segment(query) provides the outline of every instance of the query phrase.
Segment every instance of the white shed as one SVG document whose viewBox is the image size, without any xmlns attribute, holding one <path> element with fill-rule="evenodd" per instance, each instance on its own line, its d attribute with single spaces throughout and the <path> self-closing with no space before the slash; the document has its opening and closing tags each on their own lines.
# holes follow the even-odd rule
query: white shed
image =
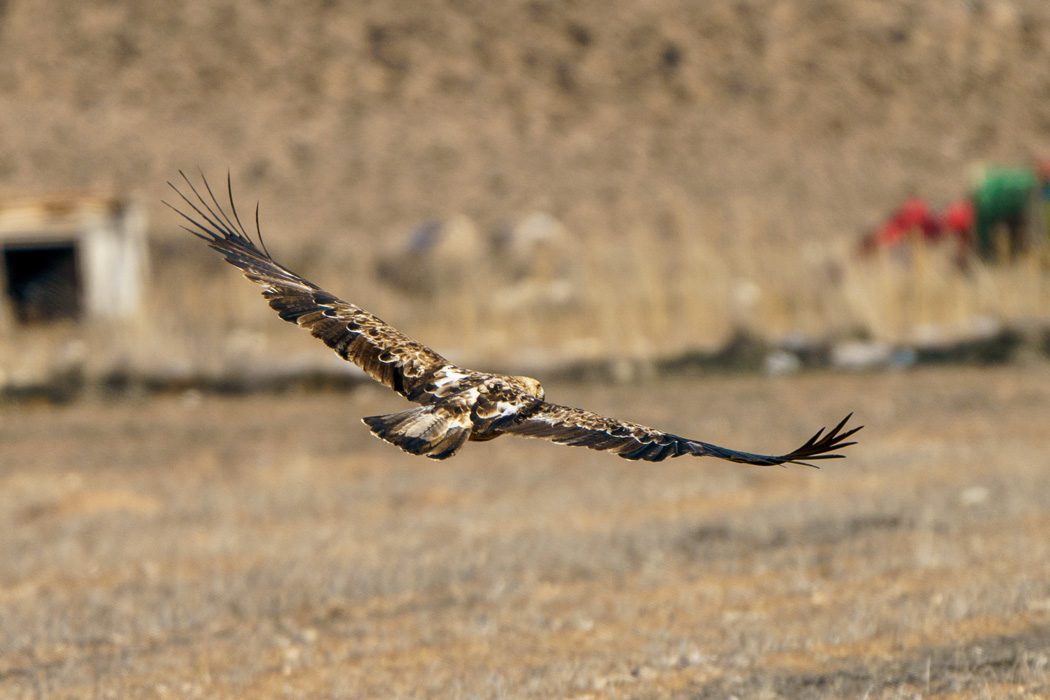
<svg viewBox="0 0 1050 700">
<path fill-rule="evenodd" d="M 134 316 L 141 309 L 147 266 L 144 214 L 141 207 L 128 198 L 88 193 L 71 193 L 0 200 L 0 286 L 3 296 L 0 312 L 9 323 L 30 324 L 67 320 L 118 319 Z"/>
</svg>

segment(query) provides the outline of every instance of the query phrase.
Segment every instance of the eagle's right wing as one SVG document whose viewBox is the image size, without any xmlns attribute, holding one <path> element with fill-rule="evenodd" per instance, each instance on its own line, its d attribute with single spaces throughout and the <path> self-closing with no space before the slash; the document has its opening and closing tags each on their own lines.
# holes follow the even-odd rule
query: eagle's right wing
<svg viewBox="0 0 1050 700">
<path fill-rule="evenodd" d="M 813 466 L 805 461 L 840 458 L 844 455 L 832 454 L 837 450 L 856 443 L 846 441 L 863 426 L 841 432 L 852 413 L 825 435 L 823 428 L 798 449 L 784 455 L 765 455 L 742 452 L 695 440 L 685 438 L 641 425 L 604 417 L 586 410 L 543 403 L 525 417 L 502 428 L 503 432 L 529 437 L 544 438 L 557 443 L 613 452 L 626 459 L 657 462 L 670 457 L 686 455 L 715 457 L 735 462 L 763 466 L 771 466 L 791 463 Z"/>
<path fill-rule="evenodd" d="M 180 170 L 181 175 L 197 200 L 193 201 L 173 185 L 169 184 L 193 211 L 189 214 L 168 204 L 194 227 L 185 227 L 224 255 L 227 262 L 241 269 L 246 278 L 264 287 L 263 295 L 283 319 L 308 329 L 343 358 L 361 367 L 368 375 L 407 398 L 417 400 L 423 395 L 428 378 L 437 370 L 451 364 L 431 349 L 409 338 L 374 315 L 352 304 L 339 299 L 275 262 L 265 250 L 256 246 L 241 224 L 234 205 L 229 180 L 228 189 L 232 218 L 218 203 L 206 181 L 204 185 L 211 200 L 210 205 Z"/>
</svg>

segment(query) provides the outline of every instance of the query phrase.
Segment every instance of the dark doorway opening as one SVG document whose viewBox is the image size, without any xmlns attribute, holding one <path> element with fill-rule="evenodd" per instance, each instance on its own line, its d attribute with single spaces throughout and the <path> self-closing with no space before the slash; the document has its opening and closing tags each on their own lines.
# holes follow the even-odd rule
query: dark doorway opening
<svg viewBox="0 0 1050 700">
<path fill-rule="evenodd" d="M 5 246 L 3 250 L 3 261 L 7 295 L 16 320 L 21 323 L 45 323 L 63 320 L 75 320 L 80 317 L 82 308 L 82 288 L 77 260 L 77 250 L 73 241 L 42 244 L 21 244 Z"/>
</svg>

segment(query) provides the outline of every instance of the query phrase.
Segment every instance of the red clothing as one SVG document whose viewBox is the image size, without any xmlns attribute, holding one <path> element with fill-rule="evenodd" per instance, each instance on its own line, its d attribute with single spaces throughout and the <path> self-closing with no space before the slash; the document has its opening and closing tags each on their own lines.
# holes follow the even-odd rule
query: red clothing
<svg viewBox="0 0 1050 700">
<path fill-rule="evenodd" d="M 968 198 L 948 205 L 941 216 L 944 232 L 967 240 L 976 218 L 975 206 Z"/>
<path fill-rule="evenodd" d="M 920 233 L 927 239 L 936 238 L 940 234 L 941 224 L 931 210 L 926 200 L 918 196 L 909 198 L 902 203 L 892 216 L 875 231 L 870 240 L 869 247 L 873 248 L 892 247 L 906 237 L 915 233 Z"/>
<path fill-rule="evenodd" d="M 968 199 L 961 200 L 948 206 L 939 214 L 932 211 L 925 199 L 916 196 L 909 198 L 902 203 L 890 218 L 864 239 L 863 248 L 867 253 L 882 248 L 892 248 L 912 235 L 920 235 L 924 240 L 931 242 L 946 238 L 956 239 L 963 246 L 968 245 L 975 218 L 975 209 L 973 203 Z"/>
</svg>

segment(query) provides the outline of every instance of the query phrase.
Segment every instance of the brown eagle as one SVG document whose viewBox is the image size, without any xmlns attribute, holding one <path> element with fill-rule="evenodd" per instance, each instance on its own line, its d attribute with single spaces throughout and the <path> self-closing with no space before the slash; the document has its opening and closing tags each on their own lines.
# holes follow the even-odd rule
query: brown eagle
<svg viewBox="0 0 1050 700">
<path fill-rule="evenodd" d="M 421 406 L 391 414 L 363 418 L 373 434 L 410 453 L 441 460 L 453 456 L 467 440 L 484 441 L 506 434 L 547 439 L 557 443 L 613 452 L 625 459 L 655 461 L 684 455 L 711 456 L 740 463 L 765 466 L 793 463 L 813 466 L 806 461 L 843 457 L 833 452 L 856 443 L 847 441 L 860 427 L 844 431 L 849 415 L 825 435 L 823 428 L 797 450 L 778 456 L 740 452 L 582 410 L 545 402 L 542 385 L 533 378 L 479 372 L 456 366 L 431 349 L 415 341 L 360 307 L 335 297 L 272 260 L 263 242 L 256 208 L 257 247 L 241 223 L 235 207 L 229 176 L 227 183 L 229 214 L 219 203 L 205 179 L 206 200 L 181 170 L 181 174 L 195 201 L 168 182 L 192 212 L 168 205 L 192 225 L 185 229 L 203 239 L 249 279 L 263 287 L 263 295 L 283 319 L 307 329 L 344 359 L 358 365 L 372 378 Z"/>
</svg>

